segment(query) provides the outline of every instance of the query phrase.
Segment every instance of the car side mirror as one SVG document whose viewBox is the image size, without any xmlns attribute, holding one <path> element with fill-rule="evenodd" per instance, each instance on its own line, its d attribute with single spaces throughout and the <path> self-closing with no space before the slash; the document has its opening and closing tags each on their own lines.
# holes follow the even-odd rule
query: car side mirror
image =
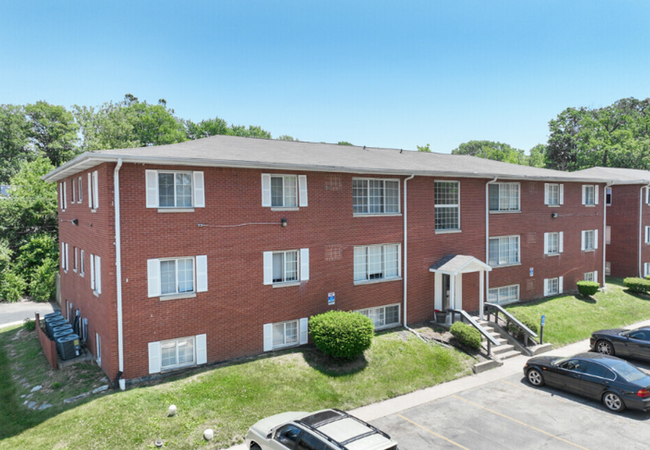
<svg viewBox="0 0 650 450">
<path fill-rule="evenodd" d="M 273 435 L 273 431 L 270 431 L 267 436 L 267 439 L 271 440 L 269 439 L 271 439 Z"/>
</svg>

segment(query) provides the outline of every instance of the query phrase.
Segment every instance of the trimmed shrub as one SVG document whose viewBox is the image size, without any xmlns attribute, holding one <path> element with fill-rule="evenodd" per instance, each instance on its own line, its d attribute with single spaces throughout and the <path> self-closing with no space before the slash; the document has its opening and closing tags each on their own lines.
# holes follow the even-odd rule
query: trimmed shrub
<svg viewBox="0 0 650 450">
<path fill-rule="evenodd" d="M 309 331 L 316 347 L 325 354 L 341 360 L 352 360 L 360 355 L 371 346 L 374 330 L 373 321 L 368 317 L 356 312 L 331 311 L 310 317 L 309 324 Z"/>
<path fill-rule="evenodd" d="M 0 286 L 0 298 L 8 302 L 16 302 L 20 301 L 27 286 L 23 278 L 11 270 L 7 270 L 1 275 Z"/>
<path fill-rule="evenodd" d="M 31 319 L 25 319 L 25 320 L 23 324 L 23 328 L 27 331 L 34 331 L 36 327 L 36 324 L 35 320 Z"/>
<path fill-rule="evenodd" d="M 457 338 L 460 342 L 462 344 L 470 348 L 479 349 L 481 342 L 481 333 L 476 329 L 470 325 L 466 324 L 462 322 L 454 322 L 450 328 L 451 334 Z"/>
<path fill-rule="evenodd" d="M 56 287 L 55 282 L 58 269 L 58 262 L 50 258 L 45 258 L 40 266 L 36 267 L 32 275 L 31 281 L 29 285 L 29 292 L 33 300 L 39 302 L 46 302 L 55 297 Z"/>
<path fill-rule="evenodd" d="M 650 290 L 650 280 L 634 277 L 624 278 L 624 285 L 631 291 L 637 293 L 647 294 Z"/>
<path fill-rule="evenodd" d="M 518 314 L 516 317 L 521 323 L 527 327 L 536 334 L 539 333 L 539 325 L 540 319 L 524 314 Z M 509 333 L 518 340 L 523 341 L 525 334 L 522 329 L 509 320 L 508 319 L 505 328 L 508 333 Z"/>
<path fill-rule="evenodd" d="M 581 295 L 588 297 L 594 295 L 598 291 L 599 287 L 599 283 L 591 281 L 578 281 L 577 284 L 578 289 Z"/>
</svg>

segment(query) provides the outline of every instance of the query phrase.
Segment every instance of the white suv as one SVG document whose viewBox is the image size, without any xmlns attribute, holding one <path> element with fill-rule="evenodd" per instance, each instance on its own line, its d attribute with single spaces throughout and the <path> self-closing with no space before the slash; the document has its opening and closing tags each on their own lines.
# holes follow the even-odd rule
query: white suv
<svg viewBox="0 0 650 450">
<path fill-rule="evenodd" d="M 300 412 L 288 412 L 276 415 L 260 420 L 249 429 L 245 441 L 246 447 L 251 450 L 398 450 L 397 443 L 391 440 L 390 436 L 367 423 L 342 411 L 335 409 L 329 409 L 312 413 Z"/>
</svg>

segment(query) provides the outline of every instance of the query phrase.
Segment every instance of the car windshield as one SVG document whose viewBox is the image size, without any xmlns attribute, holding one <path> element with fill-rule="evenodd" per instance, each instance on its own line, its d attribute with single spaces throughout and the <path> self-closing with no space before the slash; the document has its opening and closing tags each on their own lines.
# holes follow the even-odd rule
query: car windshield
<svg viewBox="0 0 650 450">
<path fill-rule="evenodd" d="M 632 382 L 637 381 L 647 376 L 646 374 L 635 367 L 623 361 L 618 362 L 612 362 L 611 367 L 615 372 L 628 381 Z"/>
<path fill-rule="evenodd" d="M 571 359 L 573 357 L 563 357 L 565 358 L 560 358 L 555 360 L 551 362 L 551 365 L 556 366 L 557 366 Z"/>
</svg>

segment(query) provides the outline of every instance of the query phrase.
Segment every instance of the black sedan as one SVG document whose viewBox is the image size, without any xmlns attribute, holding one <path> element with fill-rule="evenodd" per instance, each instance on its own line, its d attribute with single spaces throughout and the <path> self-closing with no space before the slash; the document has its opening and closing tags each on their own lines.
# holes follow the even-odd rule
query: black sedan
<svg viewBox="0 0 650 450">
<path fill-rule="evenodd" d="M 610 411 L 619 412 L 627 408 L 646 411 L 650 411 L 650 377 L 646 374 L 628 362 L 612 356 L 595 353 L 583 353 L 568 357 L 539 356 L 529 359 L 524 368 L 524 373 L 529 382 L 536 387 L 544 384 L 601 401 Z"/>
<path fill-rule="evenodd" d="M 634 330 L 615 329 L 601 330 L 593 333 L 590 339 L 590 343 L 592 350 L 609 355 L 615 355 L 621 357 L 631 357 L 650 361 L 650 327 L 642 327 Z"/>
</svg>

